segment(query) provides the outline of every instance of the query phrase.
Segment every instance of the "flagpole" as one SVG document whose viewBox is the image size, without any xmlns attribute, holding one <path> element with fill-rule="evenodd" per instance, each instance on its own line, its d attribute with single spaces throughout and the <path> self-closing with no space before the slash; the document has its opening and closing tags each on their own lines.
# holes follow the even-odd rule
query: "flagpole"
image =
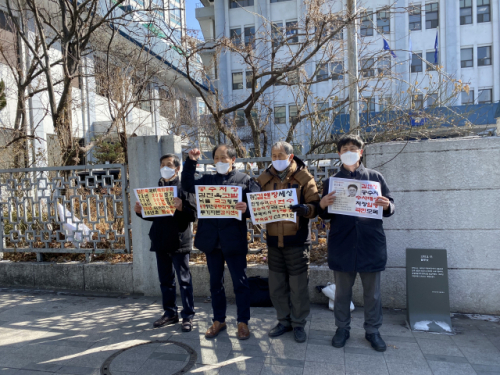
<svg viewBox="0 0 500 375">
<path fill-rule="evenodd" d="M 358 78 L 358 57 L 356 33 L 357 22 L 356 9 L 356 0 L 347 0 L 348 13 L 350 17 L 355 17 L 347 29 L 348 57 L 348 62 L 349 72 L 348 76 L 349 80 L 349 103 L 350 125 L 350 131 L 359 127 L 359 103 Z"/>
</svg>

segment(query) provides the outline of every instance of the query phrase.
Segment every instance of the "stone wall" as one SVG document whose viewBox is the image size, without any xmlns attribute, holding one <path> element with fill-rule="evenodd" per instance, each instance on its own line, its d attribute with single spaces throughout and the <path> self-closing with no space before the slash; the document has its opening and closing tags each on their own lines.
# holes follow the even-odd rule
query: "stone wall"
<svg viewBox="0 0 500 375">
<path fill-rule="evenodd" d="M 450 302 L 452 311 L 500 314 L 500 301 L 498 295 L 500 288 L 500 217 L 497 204 L 500 200 L 500 137 L 431 140 L 411 142 L 375 144 L 367 147 L 365 160 L 367 167 L 376 169 L 383 174 L 393 194 L 396 205 L 396 215 L 383 221 L 388 243 L 388 268 L 383 278 L 398 286 L 401 292 L 391 294 L 384 290 L 384 306 L 396 306 L 401 304 L 397 296 L 405 294 L 405 248 L 446 248 L 448 255 Z"/>
</svg>

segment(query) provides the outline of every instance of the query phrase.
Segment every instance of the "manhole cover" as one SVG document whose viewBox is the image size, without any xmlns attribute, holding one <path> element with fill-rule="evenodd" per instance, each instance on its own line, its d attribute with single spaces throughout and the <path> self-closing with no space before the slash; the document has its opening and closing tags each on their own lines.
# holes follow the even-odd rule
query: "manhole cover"
<svg viewBox="0 0 500 375">
<path fill-rule="evenodd" d="M 111 375 L 114 373 L 128 372 L 133 373 L 141 370 L 142 373 L 147 373 L 152 375 L 156 373 L 164 375 L 177 375 L 187 373 L 195 364 L 197 357 L 197 352 L 186 344 L 169 340 L 157 340 L 143 343 L 123 349 L 115 353 L 108 358 L 101 367 L 101 375 Z"/>
</svg>

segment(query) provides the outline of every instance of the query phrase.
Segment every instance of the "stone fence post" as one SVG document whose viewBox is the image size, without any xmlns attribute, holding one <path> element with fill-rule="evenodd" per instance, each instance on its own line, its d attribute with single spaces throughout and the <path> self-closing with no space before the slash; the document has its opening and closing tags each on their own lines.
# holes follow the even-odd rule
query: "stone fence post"
<svg viewBox="0 0 500 375">
<path fill-rule="evenodd" d="M 181 158 L 181 144 L 180 137 L 173 135 L 167 136 L 146 136 L 132 137 L 128 139 L 129 180 L 130 188 L 131 220 L 132 225 L 133 269 L 134 291 L 146 295 L 161 295 L 156 265 L 155 253 L 150 251 L 150 240 L 148 234 L 151 226 L 151 222 L 143 220 L 137 216 L 133 210 L 136 200 L 134 189 L 148 187 L 153 187 L 157 186 L 160 175 L 160 167 L 159 160 L 162 155 L 169 153 L 175 154 Z"/>
</svg>

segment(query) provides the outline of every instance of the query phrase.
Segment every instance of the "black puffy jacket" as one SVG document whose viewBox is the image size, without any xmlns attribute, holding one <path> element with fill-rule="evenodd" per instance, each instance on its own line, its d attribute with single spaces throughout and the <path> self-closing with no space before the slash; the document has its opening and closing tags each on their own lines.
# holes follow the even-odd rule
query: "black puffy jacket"
<svg viewBox="0 0 500 375">
<path fill-rule="evenodd" d="M 199 219 L 197 231 L 195 238 L 195 246 L 203 252 L 208 253 L 212 252 L 216 248 L 221 247 L 224 256 L 239 255 L 247 255 L 248 249 L 246 219 L 250 217 L 249 208 L 242 216 L 242 220 L 228 218 L 218 219 Z M 246 174 L 233 170 L 226 175 L 218 174 L 195 175 L 197 162 L 188 158 L 185 163 L 182 175 L 182 186 L 185 191 L 194 194 L 196 185 L 230 185 L 242 187 L 242 197 L 244 202 L 247 202 L 247 193 L 260 191 L 260 185 Z"/>
<path fill-rule="evenodd" d="M 319 206 L 319 216 L 324 219 L 331 219 L 328 240 L 328 263 L 330 269 L 343 272 L 376 272 L 384 270 L 387 262 L 387 254 L 386 237 L 384 232 L 382 219 L 364 218 L 338 214 L 330 214 Z M 394 214 L 394 202 L 384 178 L 379 172 L 365 168 L 362 163 L 355 172 L 351 172 L 342 167 L 340 172 L 333 176 L 348 179 L 376 181 L 380 183 L 382 195 L 390 200 L 390 206 L 388 210 L 384 210 L 383 216 L 388 217 Z M 329 193 L 329 178 L 323 182 L 323 196 Z"/>
<path fill-rule="evenodd" d="M 165 182 L 161 178 L 157 186 L 177 186 L 178 197 L 182 199 L 183 203 L 183 207 L 182 211 L 176 210 L 173 216 L 156 217 L 148 218 L 143 218 L 141 214 L 137 214 L 141 219 L 153 222 L 149 233 L 151 244 L 150 251 L 155 251 L 166 252 L 171 254 L 184 253 L 189 253 L 192 248 L 193 235 L 190 224 L 196 220 L 196 205 L 194 196 L 182 190 L 179 178 L 178 177 L 173 180 Z"/>
</svg>

